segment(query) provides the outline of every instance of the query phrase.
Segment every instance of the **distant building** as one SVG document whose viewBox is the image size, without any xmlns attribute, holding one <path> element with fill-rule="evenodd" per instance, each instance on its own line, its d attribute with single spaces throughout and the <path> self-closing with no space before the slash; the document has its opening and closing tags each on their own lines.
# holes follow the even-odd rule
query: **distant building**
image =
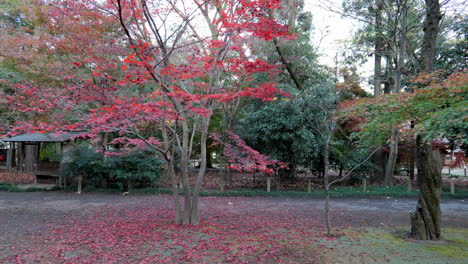
<svg viewBox="0 0 468 264">
<path fill-rule="evenodd" d="M 43 134 L 39 133 L 25 134 L 5 139 L 3 139 L 0 145 L 0 182 L 7 182 L 17 184 L 48 183 L 52 183 L 61 186 L 66 185 L 63 169 L 65 164 L 71 162 L 71 153 L 75 148 L 75 139 L 82 133 L 74 132 L 56 134 Z"/>
</svg>

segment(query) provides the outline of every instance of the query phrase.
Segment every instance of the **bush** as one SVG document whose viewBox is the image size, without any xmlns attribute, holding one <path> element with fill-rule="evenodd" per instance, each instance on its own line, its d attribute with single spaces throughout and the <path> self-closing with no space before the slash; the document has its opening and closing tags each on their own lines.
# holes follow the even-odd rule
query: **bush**
<svg viewBox="0 0 468 264">
<path fill-rule="evenodd" d="M 114 156 L 108 159 L 108 165 L 111 169 L 112 175 L 121 185 L 130 184 L 134 187 L 141 188 L 152 186 L 159 180 L 161 173 L 161 165 L 164 163 L 158 158 L 154 152 L 148 151 L 140 151 L 122 155 Z"/>
<path fill-rule="evenodd" d="M 163 163 L 154 152 L 144 150 L 142 151 L 137 151 L 125 154 L 121 154 L 105 158 L 102 152 L 97 152 L 95 148 L 90 147 L 86 145 L 79 145 L 73 153 L 73 162 L 68 165 L 66 169 L 68 175 L 77 176 L 83 176 L 84 191 L 95 190 L 101 188 L 106 188 L 119 189 L 125 191 L 131 186 L 138 188 L 152 187 L 156 185 L 161 175 L 161 166 Z"/>
</svg>

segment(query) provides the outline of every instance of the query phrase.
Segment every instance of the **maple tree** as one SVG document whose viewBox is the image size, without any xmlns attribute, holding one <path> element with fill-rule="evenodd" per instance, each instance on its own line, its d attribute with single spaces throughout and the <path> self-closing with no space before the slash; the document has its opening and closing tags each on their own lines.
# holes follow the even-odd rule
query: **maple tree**
<svg viewBox="0 0 468 264">
<path fill-rule="evenodd" d="M 276 67 L 260 59 L 251 59 L 247 54 L 254 52 L 251 40 L 269 41 L 276 37 L 286 37 L 290 34 L 282 25 L 269 17 L 268 12 L 280 7 L 280 1 L 146 1 L 61 1 L 47 2 L 47 25 L 54 34 L 48 34 L 49 55 L 65 51 L 69 60 L 61 61 L 62 67 L 53 68 L 58 76 L 66 80 L 56 85 L 41 85 L 37 83 L 24 83 L 15 87 L 16 93 L 8 98 L 8 102 L 19 111 L 26 113 L 34 113 L 34 118 L 24 121 L 18 121 L 10 131 L 10 135 L 28 131 L 84 131 L 81 136 L 93 138 L 105 133 L 117 134 L 109 144 L 120 144 L 122 150 L 129 151 L 149 147 L 159 152 L 166 161 L 169 175 L 172 180 L 177 223 L 199 224 L 198 198 L 206 166 L 206 161 L 208 130 L 212 113 L 222 104 L 245 97 L 256 98 L 266 101 L 271 100 L 281 92 L 272 81 L 258 82 L 252 76 L 259 73 L 272 75 L 276 71 Z M 200 133 L 201 166 L 193 190 L 189 185 L 189 161 L 193 143 L 193 133 Z M 180 207 L 175 159 L 176 154 L 180 159 L 180 177 L 184 193 L 184 211 Z M 72 72 L 78 71 L 82 74 L 66 74 L 64 65 L 71 66 Z M 205 23 L 208 30 L 200 29 L 199 23 Z"/>
<path fill-rule="evenodd" d="M 363 141 L 373 146 L 389 138 L 388 132 L 392 129 L 398 129 L 402 137 L 409 139 L 417 137 L 418 185 L 420 185 L 420 200 L 424 198 L 424 205 L 418 205 L 417 212 L 412 216 L 412 221 L 418 213 L 422 213 L 425 220 L 422 226 L 413 226 L 413 235 L 418 239 L 427 239 L 436 240 L 440 238 L 440 214 L 441 172 L 443 162 L 436 145 L 432 146 L 431 143 L 438 139 L 448 138 L 455 142 L 466 143 L 466 132 L 468 128 L 468 118 L 466 114 L 468 107 L 467 99 L 468 93 L 468 71 L 460 72 L 452 74 L 445 79 L 440 71 L 429 74 L 423 74 L 414 80 L 415 84 L 415 91 L 406 93 L 386 95 L 373 99 L 363 99 L 355 102 L 344 111 L 351 111 L 343 114 L 346 116 L 361 117 L 361 131 L 356 133 Z M 409 125 L 414 122 L 414 127 Z M 430 160 L 428 156 L 434 156 Z"/>
</svg>

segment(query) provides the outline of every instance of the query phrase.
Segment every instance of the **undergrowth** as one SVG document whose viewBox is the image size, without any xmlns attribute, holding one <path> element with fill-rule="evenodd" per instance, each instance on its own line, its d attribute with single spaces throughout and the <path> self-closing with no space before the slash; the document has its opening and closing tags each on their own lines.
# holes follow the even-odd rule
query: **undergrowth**
<svg viewBox="0 0 468 264">
<path fill-rule="evenodd" d="M 234 197 L 238 196 L 249 197 L 255 196 L 278 197 L 324 197 L 325 193 L 323 189 L 314 189 L 309 193 L 305 191 L 289 190 L 272 190 L 270 193 L 263 189 L 244 188 L 242 189 L 233 189 L 222 191 L 219 190 L 205 189 L 201 191 L 200 196 L 217 196 Z M 368 186 L 367 191 L 363 191 L 362 187 L 340 187 L 332 188 L 330 193 L 331 197 L 417 197 L 418 191 L 414 189 L 409 193 L 405 186 L 384 187 L 376 186 Z M 135 194 L 171 194 L 173 190 L 165 188 L 143 188 L 141 189 L 131 189 L 128 193 Z M 468 198 L 468 189 L 456 189 L 455 194 L 450 194 L 450 187 L 442 187 L 442 198 L 455 198 L 459 199 Z M 0 183 L 0 191 L 16 192 L 47 191 L 46 189 L 38 188 L 21 189 L 16 186 L 6 183 Z M 99 188 L 88 186 L 83 188 L 83 192 L 119 193 L 123 192 L 118 188 Z M 77 190 L 76 186 L 69 186 L 64 190 L 67 192 L 74 192 Z M 51 190 L 61 190 L 57 187 Z M 183 194 L 182 190 L 180 193 Z"/>
</svg>

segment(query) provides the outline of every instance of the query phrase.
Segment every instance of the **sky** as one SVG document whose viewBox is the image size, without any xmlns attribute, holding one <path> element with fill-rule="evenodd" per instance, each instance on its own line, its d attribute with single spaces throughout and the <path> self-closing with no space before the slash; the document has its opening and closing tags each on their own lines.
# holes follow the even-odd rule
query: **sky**
<svg viewBox="0 0 468 264">
<path fill-rule="evenodd" d="M 319 60 L 320 63 L 331 67 L 335 67 L 335 58 L 341 47 L 341 42 L 351 39 L 352 33 L 359 26 L 352 19 L 344 18 L 339 14 L 331 11 L 326 8 L 326 6 L 333 6 L 340 9 L 342 0 L 305 0 L 305 9 L 311 12 L 313 16 L 314 33 L 313 38 L 313 42 L 314 46 L 318 47 L 318 51 L 320 55 Z M 373 72 L 372 58 L 369 58 L 368 62 L 358 67 L 358 71 L 362 77 L 361 86 L 370 92 L 372 89 L 368 83 L 369 78 L 372 76 Z"/>
<path fill-rule="evenodd" d="M 319 46 L 318 52 L 321 55 L 319 59 L 320 63 L 326 65 L 333 67 L 335 66 L 335 57 L 340 48 L 340 42 L 350 39 L 354 30 L 359 26 L 356 22 L 348 18 L 344 18 L 339 14 L 328 10 L 325 6 L 331 6 L 340 9 L 342 4 L 342 0 L 305 0 L 305 9 L 311 12 L 313 16 L 314 33 L 313 38 L 313 42 L 314 46 Z M 446 15 L 451 15 L 468 16 L 466 0 L 440 0 L 442 13 Z M 358 72 L 362 78 L 361 81 L 361 86 L 370 92 L 373 90 L 368 80 L 373 76 L 373 58 L 369 57 L 368 62 L 358 67 Z"/>
</svg>

